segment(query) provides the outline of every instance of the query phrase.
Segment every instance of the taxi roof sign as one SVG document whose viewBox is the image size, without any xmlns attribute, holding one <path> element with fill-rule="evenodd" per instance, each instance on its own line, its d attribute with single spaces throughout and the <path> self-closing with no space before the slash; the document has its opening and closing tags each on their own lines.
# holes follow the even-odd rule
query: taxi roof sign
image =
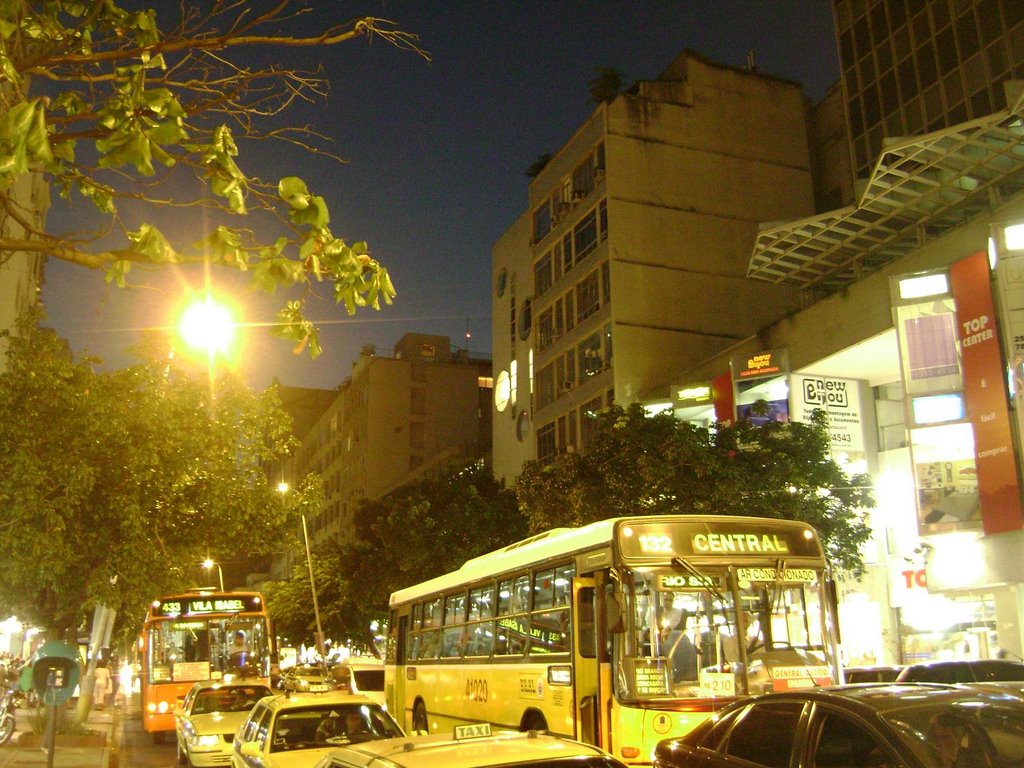
<svg viewBox="0 0 1024 768">
<path fill-rule="evenodd" d="M 490 723 L 476 723 L 478 724 L 461 725 L 455 726 L 453 732 L 453 739 L 456 741 L 474 738 L 490 737 L 492 735 Z"/>
</svg>

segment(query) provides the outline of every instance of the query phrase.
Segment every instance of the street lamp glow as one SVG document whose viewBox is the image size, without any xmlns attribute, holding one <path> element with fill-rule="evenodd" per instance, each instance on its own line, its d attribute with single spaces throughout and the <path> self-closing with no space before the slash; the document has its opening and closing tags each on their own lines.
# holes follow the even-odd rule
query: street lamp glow
<svg viewBox="0 0 1024 768">
<path fill-rule="evenodd" d="M 179 325 L 181 336 L 189 346 L 207 351 L 210 356 L 227 354 L 235 337 L 236 321 L 228 307 L 207 296 L 204 300 L 196 301 L 187 307 L 182 316 Z"/>
<path fill-rule="evenodd" d="M 216 566 L 219 578 L 220 590 L 222 593 L 224 590 L 223 573 L 220 564 L 208 558 L 202 562 L 204 569 L 209 570 Z"/>
</svg>

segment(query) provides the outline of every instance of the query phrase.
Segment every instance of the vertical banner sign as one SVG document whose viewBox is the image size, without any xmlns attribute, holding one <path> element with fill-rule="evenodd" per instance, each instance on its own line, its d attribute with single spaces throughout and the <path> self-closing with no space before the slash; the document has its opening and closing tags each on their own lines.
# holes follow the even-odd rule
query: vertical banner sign
<svg viewBox="0 0 1024 768">
<path fill-rule="evenodd" d="M 711 385 L 716 421 L 730 426 L 735 420 L 735 404 L 731 372 L 727 372 L 711 380 Z"/>
<path fill-rule="evenodd" d="M 991 534 L 1022 529 L 1022 514 L 1018 476 L 1006 400 L 1005 383 L 990 282 L 987 254 L 982 251 L 953 264 L 950 269 L 951 290 L 956 304 L 958 335 L 961 348 L 967 414 L 974 431 L 979 499 L 984 533 Z"/>
</svg>

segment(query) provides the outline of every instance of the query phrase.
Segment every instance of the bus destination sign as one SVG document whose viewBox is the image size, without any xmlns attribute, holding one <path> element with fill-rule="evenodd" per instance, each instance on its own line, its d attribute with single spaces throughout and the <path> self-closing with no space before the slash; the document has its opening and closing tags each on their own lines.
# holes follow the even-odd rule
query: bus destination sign
<svg viewBox="0 0 1024 768">
<path fill-rule="evenodd" d="M 170 617 L 185 616 L 219 613 L 239 613 L 246 610 L 245 600 L 238 598 L 218 597 L 220 598 L 206 597 L 202 598 L 188 598 L 162 601 L 153 611 L 154 615 Z"/>
<path fill-rule="evenodd" d="M 821 557 L 821 550 L 816 537 L 807 528 L 760 523 L 739 518 L 734 521 L 717 520 L 713 526 L 695 517 L 694 522 L 676 520 L 671 522 L 641 521 L 626 523 L 619 528 L 618 541 L 623 559 L 650 561 L 654 560 L 669 561 L 674 557 L 769 557 L 774 559 L 790 557 Z"/>
</svg>

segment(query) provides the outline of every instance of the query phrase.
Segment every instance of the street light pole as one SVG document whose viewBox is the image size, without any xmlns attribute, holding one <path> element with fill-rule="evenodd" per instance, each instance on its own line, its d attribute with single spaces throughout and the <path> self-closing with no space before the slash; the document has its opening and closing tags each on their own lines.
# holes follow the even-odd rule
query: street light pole
<svg viewBox="0 0 1024 768">
<path fill-rule="evenodd" d="M 222 569 L 219 563 L 213 561 L 208 557 L 203 563 L 203 567 L 207 570 L 211 569 L 215 565 L 217 569 L 219 578 L 220 591 L 224 592 L 224 585 Z"/>
<path fill-rule="evenodd" d="M 312 597 L 315 621 L 316 625 L 316 647 L 322 664 L 325 659 L 324 639 L 321 624 L 316 590 L 311 560 L 310 550 L 305 513 L 301 517 L 304 542 L 311 588 Z"/>
</svg>

